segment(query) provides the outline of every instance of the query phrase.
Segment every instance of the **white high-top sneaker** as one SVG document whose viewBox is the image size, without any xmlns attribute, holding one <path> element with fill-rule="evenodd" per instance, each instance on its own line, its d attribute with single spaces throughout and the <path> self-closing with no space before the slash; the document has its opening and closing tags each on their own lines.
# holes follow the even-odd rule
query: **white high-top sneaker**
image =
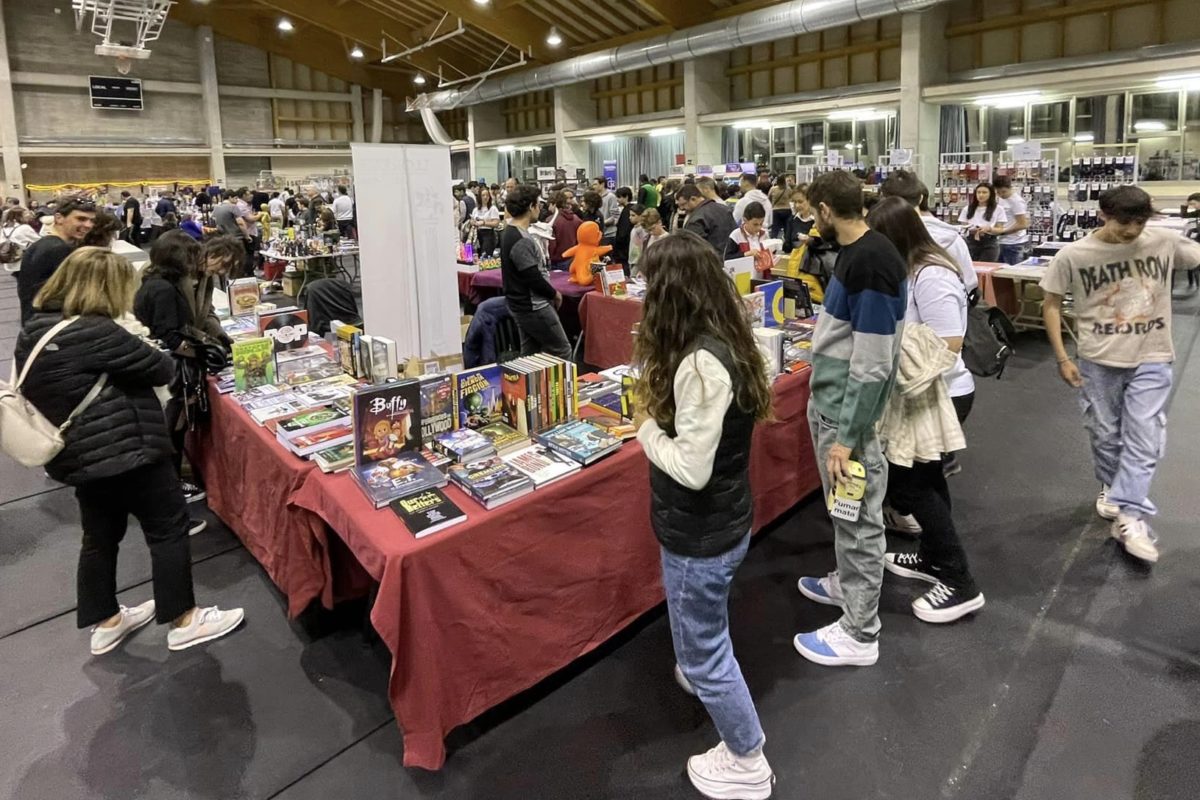
<svg viewBox="0 0 1200 800">
<path fill-rule="evenodd" d="M 702 754 L 691 757 L 688 761 L 687 768 L 688 777 L 697 790 L 706 797 L 716 800 L 764 800 L 771 796 L 775 778 L 761 748 L 745 756 L 738 756 L 728 749 L 725 743 L 721 743 Z"/>
</svg>

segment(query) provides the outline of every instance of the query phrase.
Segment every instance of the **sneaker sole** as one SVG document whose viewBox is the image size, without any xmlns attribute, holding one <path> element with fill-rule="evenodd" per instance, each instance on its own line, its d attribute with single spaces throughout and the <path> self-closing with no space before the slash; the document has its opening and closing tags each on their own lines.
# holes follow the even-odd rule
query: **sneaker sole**
<svg viewBox="0 0 1200 800">
<path fill-rule="evenodd" d="M 207 528 L 207 522 L 203 520 L 200 521 L 201 524 L 194 528 L 190 527 L 189 528 L 188 536 L 194 536 L 205 531 Z"/>
<path fill-rule="evenodd" d="M 765 800 L 771 796 L 776 778 L 773 773 L 766 781 L 755 783 L 715 783 L 695 773 L 689 763 L 687 767 L 687 773 L 690 783 L 704 796 L 713 800 Z"/>
<path fill-rule="evenodd" d="M 907 568 L 896 564 L 889 560 L 885 559 L 884 564 L 885 570 L 900 577 L 924 581 L 931 584 L 935 584 L 939 581 L 931 575 Z"/>
<path fill-rule="evenodd" d="M 1119 514 L 1119 509 L 1114 506 L 1111 512 L 1107 512 L 1101 508 L 1101 507 L 1098 503 L 1095 508 L 1097 514 L 1103 519 L 1110 521 L 1116 520 Z"/>
<path fill-rule="evenodd" d="M 202 491 L 195 494 L 186 497 L 186 502 L 191 503 L 206 499 L 207 495 L 206 491 Z"/>
<path fill-rule="evenodd" d="M 90 649 L 91 654 L 95 656 L 107 654 L 113 650 L 126 640 L 130 635 L 144 627 L 154 620 L 155 614 L 150 614 L 147 619 L 130 628 L 120 637 L 105 647 L 98 649 Z"/>
<path fill-rule="evenodd" d="M 1153 564 L 1157 562 L 1159 558 L 1159 554 L 1157 550 L 1151 551 L 1138 552 L 1136 546 L 1132 547 L 1126 541 L 1120 541 L 1126 553 L 1135 558 L 1146 563 Z"/>
<path fill-rule="evenodd" d="M 918 528 L 914 529 L 905 527 L 898 527 L 888 524 L 885 520 L 885 530 L 895 533 L 911 537 L 919 537 L 922 533 L 924 529 Z"/>
<path fill-rule="evenodd" d="M 818 594 L 807 589 L 804 585 L 801 579 L 797 584 L 798 589 L 802 595 L 811 600 L 820 604 L 838 607 L 842 607 L 843 602 L 829 597 L 825 595 Z"/>
<path fill-rule="evenodd" d="M 917 606 L 915 601 L 912 606 L 914 614 L 917 618 L 928 623 L 941 624 L 952 622 L 957 620 L 984 607 L 985 603 L 985 597 L 981 593 L 977 597 L 948 609 L 940 610 L 925 610 Z"/>
<path fill-rule="evenodd" d="M 184 643 L 178 644 L 168 644 L 169 651 L 181 651 L 197 645 L 209 642 L 222 637 L 232 632 L 238 628 L 245 619 L 244 611 L 238 618 L 235 624 L 231 625 L 225 629 L 201 638 L 190 640 Z"/>
<path fill-rule="evenodd" d="M 793 637 L 793 648 L 803 657 L 814 663 L 825 666 L 870 666 L 876 664 L 878 657 L 878 652 L 867 656 L 826 656 L 807 650 L 800 642 L 798 637 Z"/>
</svg>

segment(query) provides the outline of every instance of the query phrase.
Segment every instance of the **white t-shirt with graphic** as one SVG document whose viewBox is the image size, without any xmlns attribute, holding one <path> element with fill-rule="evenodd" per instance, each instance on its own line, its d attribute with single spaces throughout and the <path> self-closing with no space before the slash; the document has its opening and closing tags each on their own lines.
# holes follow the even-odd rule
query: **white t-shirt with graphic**
<svg viewBox="0 0 1200 800">
<path fill-rule="evenodd" d="M 1009 198 L 998 197 L 998 211 L 1002 208 L 1009 223 L 1015 222 L 1018 216 L 1027 214 L 1027 205 L 1020 193 L 1015 190 Z M 1000 235 L 998 240 L 1001 245 L 1023 244 L 1029 241 L 1028 228 L 1012 233 Z"/>
<path fill-rule="evenodd" d="M 1200 245 L 1171 230 L 1148 227 L 1137 239 L 1127 244 L 1110 244 L 1101 240 L 1096 233 L 1062 248 L 1050 263 L 1040 285 L 1045 291 L 1060 295 L 1071 294 L 1078 323 L 1079 356 L 1102 365 L 1117 368 L 1131 368 L 1146 363 L 1169 363 L 1175 359 L 1171 333 L 1171 276 L 1174 269 L 1187 269 L 1200 265 Z"/>
</svg>

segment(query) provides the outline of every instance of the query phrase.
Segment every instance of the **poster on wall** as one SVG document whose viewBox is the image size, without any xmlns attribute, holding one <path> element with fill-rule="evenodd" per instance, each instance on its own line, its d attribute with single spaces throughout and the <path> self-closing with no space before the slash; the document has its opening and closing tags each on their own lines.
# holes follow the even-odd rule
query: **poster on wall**
<svg viewBox="0 0 1200 800">
<path fill-rule="evenodd" d="M 603 163 L 603 174 L 608 190 L 614 190 L 617 188 L 617 160 L 605 160 Z"/>
</svg>

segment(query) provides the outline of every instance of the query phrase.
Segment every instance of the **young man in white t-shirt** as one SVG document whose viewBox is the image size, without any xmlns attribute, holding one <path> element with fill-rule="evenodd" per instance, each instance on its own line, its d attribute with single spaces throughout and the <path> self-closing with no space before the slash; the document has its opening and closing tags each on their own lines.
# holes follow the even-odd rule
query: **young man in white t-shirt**
<svg viewBox="0 0 1200 800">
<path fill-rule="evenodd" d="M 1200 265 L 1200 245 L 1169 229 L 1146 228 L 1146 222 L 1154 213 L 1150 196 L 1137 186 L 1122 186 L 1102 194 L 1098 203 L 1104 226 L 1084 239 L 1064 247 L 1051 262 L 1040 285 L 1045 292 L 1044 320 L 1063 381 L 1080 390 L 1085 424 L 1090 436 L 1096 475 L 1102 486 L 1095 508 L 1102 517 L 1113 520 L 1111 533 L 1131 555 L 1153 564 L 1159 556 L 1156 540 L 1145 520 L 1157 511 L 1147 495 L 1166 440 L 1165 411 L 1172 385 L 1174 352 L 1171 331 L 1171 272 Z M 1064 346 L 1061 327 L 1062 296 L 1072 293 L 1078 326 L 1078 366 L 1072 361 Z"/>
<path fill-rule="evenodd" d="M 1011 265 L 1019 263 L 1027 257 L 1029 237 L 1027 229 L 1029 225 L 1027 205 L 1019 192 L 1015 190 L 1009 177 L 1005 176 L 997 176 L 992 183 L 998 197 L 999 205 L 1003 207 L 1008 221 L 998 239 L 1000 246 L 1000 262 Z"/>
</svg>

